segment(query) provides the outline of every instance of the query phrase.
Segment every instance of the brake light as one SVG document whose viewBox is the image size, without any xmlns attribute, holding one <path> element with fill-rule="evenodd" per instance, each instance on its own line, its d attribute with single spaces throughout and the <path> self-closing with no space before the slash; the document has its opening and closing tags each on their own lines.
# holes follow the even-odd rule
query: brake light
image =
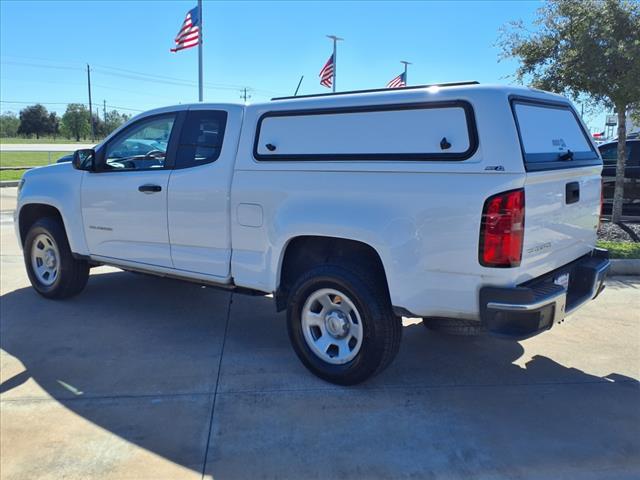
<svg viewBox="0 0 640 480">
<path fill-rule="evenodd" d="M 521 261 L 524 232 L 525 202 L 524 188 L 501 193 L 488 198 L 485 202 L 483 210 L 480 234 L 479 259 L 481 265 L 489 267 L 499 267 L 506 268 L 519 266 Z"/>
</svg>

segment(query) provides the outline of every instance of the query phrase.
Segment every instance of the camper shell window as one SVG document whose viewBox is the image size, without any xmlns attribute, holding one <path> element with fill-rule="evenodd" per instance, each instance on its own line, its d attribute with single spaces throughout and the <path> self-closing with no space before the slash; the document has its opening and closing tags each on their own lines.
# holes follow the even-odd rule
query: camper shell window
<svg viewBox="0 0 640 480">
<path fill-rule="evenodd" d="M 520 98 L 511 98 L 511 105 L 518 132 L 525 167 L 527 171 L 535 171 L 568 168 L 601 164 L 601 161 L 573 108 L 568 103 L 542 101 Z"/>
<path fill-rule="evenodd" d="M 322 109 L 275 111 L 264 113 L 258 121 L 254 147 L 254 157 L 261 161 L 289 160 L 294 161 L 327 161 L 380 160 L 385 161 L 422 160 L 447 161 L 468 159 L 476 152 L 478 143 L 474 113 L 470 103 L 463 101 L 451 101 Z"/>
</svg>

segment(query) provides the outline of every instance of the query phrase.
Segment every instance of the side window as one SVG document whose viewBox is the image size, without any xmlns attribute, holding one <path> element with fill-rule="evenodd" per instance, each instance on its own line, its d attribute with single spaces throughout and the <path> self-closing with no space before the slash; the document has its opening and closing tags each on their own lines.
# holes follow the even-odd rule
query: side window
<svg viewBox="0 0 640 480">
<path fill-rule="evenodd" d="M 227 112 L 223 111 L 215 111 L 195 110 L 189 112 L 183 127 L 179 142 L 175 168 L 187 168 L 214 162 L 219 157 L 223 142 L 227 117 Z"/>
<path fill-rule="evenodd" d="M 617 153 L 618 143 L 613 143 L 601 148 L 600 152 L 602 156 L 605 165 L 611 165 L 615 166 L 617 163 Z M 633 151 L 631 148 L 633 142 L 627 142 L 627 146 L 626 150 L 627 156 L 627 163 L 630 159 Z"/>
<path fill-rule="evenodd" d="M 601 147 L 600 151 L 603 161 L 605 165 L 614 165 L 617 160 L 617 144 L 612 144 Z"/>
<path fill-rule="evenodd" d="M 124 132 L 109 143 L 106 147 L 104 169 L 109 171 L 120 170 L 136 170 L 164 168 L 167 150 L 175 119 L 175 114 L 170 114 L 141 121 Z"/>
<path fill-rule="evenodd" d="M 632 142 L 627 142 L 627 148 L 629 152 L 629 156 L 627 160 L 627 165 L 632 166 L 640 166 L 640 141 L 634 141 Z"/>
</svg>

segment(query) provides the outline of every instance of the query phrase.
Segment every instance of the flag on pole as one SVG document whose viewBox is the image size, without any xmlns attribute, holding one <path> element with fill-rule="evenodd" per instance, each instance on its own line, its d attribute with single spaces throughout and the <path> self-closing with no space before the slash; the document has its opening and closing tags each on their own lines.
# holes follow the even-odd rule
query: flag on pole
<svg viewBox="0 0 640 480">
<path fill-rule="evenodd" d="M 171 48 L 171 52 L 177 52 L 177 51 L 193 47 L 198 45 L 200 41 L 200 20 L 197 6 L 188 12 L 179 32 L 174 40 L 175 44 L 175 48 Z"/>
<path fill-rule="evenodd" d="M 324 66 L 321 70 L 319 74 L 320 80 L 320 84 L 328 88 L 331 88 L 333 84 L 334 70 L 334 55 L 332 54 Z"/>
<path fill-rule="evenodd" d="M 398 88 L 405 87 L 406 85 L 406 79 L 405 74 L 404 72 L 399 75 L 391 80 L 390 80 L 386 86 L 386 88 Z"/>
</svg>

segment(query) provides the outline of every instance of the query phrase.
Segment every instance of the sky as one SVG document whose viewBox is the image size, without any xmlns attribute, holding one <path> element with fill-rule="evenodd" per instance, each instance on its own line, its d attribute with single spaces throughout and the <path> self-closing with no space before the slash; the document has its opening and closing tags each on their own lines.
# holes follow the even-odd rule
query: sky
<svg viewBox="0 0 640 480">
<path fill-rule="evenodd" d="M 248 88 L 249 102 L 266 101 L 273 96 L 292 95 L 302 75 L 300 94 L 328 92 L 319 83 L 318 73 L 331 54 L 332 43 L 325 35 L 334 34 L 344 38 L 338 45 L 337 64 L 337 90 L 380 88 L 403 70 L 399 60 L 409 60 L 408 84 L 422 84 L 468 80 L 490 83 L 514 84 L 512 75 L 517 67 L 516 60 L 499 60 L 500 50 L 496 45 L 501 27 L 513 19 L 531 23 L 540 4 L 536 1 L 396 1 L 252 2 L 204 1 L 203 14 L 205 102 L 240 102 L 243 87 Z M 41 102 L 51 111 L 63 113 L 68 102 L 88 103 L 86 64 L 91 65 L 92 103 L 112 109 L 134 114 L 155 107 L 197 101 L 197 47 L 171 54 L 172 43 L 188 10 L 196 6 L 196 0 L 134 1 L 35 1 L 0 0 L 0 110 L 17 112 L 29 103 Z M 585 118 L 592 131 L 602 131 L 603 115 Z"/>
</svg>

